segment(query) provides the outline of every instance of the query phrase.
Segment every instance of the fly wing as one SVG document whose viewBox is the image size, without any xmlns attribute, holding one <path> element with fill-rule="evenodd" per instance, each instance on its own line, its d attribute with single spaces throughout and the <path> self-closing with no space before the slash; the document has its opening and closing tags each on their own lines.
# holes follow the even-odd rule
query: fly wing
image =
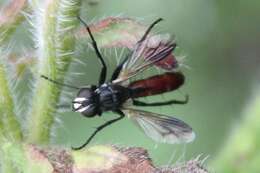
<svg viewBox="0 0 260 173">
<path fill-rule="evenodd" d="M 124 110 L 129 116 L 137 125 L 143 129 L 144 133 L 155 141 L 163 143 L 168 143 L 172 144 L 177 143 L 188 143 L 194 140 L 195 136 L 195 134 L 190 126 L 184 122 L 180 120 L 173 117 L 158 114 L 139 110 L 131 109 Z"/>
<path fill-rule="evenodd" d="M 119 75 L 117 79 L 112 82 L 115 83 L 126 81 L 140 72 L 148 68 L 154 64 L 162 60 L 168 56 L 173 51 L 176 46 L 176 44 L 171 41 L 160 38 L 157 36 L 152 36 L 136 44 L 135 47 L 130 55 L 123 65 Z"/>
</svg>

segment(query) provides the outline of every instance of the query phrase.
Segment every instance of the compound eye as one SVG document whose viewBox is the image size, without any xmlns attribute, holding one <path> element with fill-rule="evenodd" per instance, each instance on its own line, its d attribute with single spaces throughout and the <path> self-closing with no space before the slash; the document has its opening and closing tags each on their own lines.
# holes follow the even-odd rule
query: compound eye
<svg viewBox="0 0 260 173">
<path fill-rule="evenodd" d="M 80 89 L 77 95 L 78 98 L 88 98 L 93 96 L 93 91 L 89 88 L 84 88 Z"/>
</svg>

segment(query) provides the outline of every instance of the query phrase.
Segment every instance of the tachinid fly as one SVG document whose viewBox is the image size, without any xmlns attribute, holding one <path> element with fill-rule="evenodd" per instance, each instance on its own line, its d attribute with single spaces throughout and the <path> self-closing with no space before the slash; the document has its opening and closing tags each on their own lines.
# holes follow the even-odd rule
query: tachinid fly
<svg viewBox="0 0 260 173">
<path fill-rule="evenodd" d="M 106 83 L 107 67 L 97 45 L 88 25 L 80 18 L 79 19 L 84 25 L 89 34 L 92 41 L 92 44 L 98 58 L 102 65 L 98 86 L 93 85 L 83 88 L 73 86 L 57 82 L 43 75 L 41 76 L 45 79 L 56 84 L 61 85 L 79 90 L 77 96 L 72 102 L 72 107 L 73 111 L 78 112 L 87 117 L 92 117 L 97 115 L 101 116 L 105 111 L 111 111 L 119 115 L 119 117 L 108 121 L 97 128 L 84 144 L 73 149 L 77 150 L 82 148 L 87 145 L 96 134 L 105 127 L 118 121 L 125 117 L 126 115 L 144 130 L 145 134 L 158 142 L 171 143 L 185 143 L 190 142 L 196 137 L 191 127 L 181 120 L 168 116 L 135 109 L 129 106 L 129 101 L 134 106 L 160 106 L 174 104 L 186 104 L 188 100 L 187 96 L 185 101 L 176 100 L 172 100 L 161 102 L 148 103 L 137 100 L 137 98 L 159 94 L 178 89 L 184 82 L 184 75 L 180 72 L 167 72 L 144 79 L 132 82 L 128 81 L 134 76 L 154 65 L 163 61 L 166 57 L 172 53 L 176 46 L 175 42 L 168 41 L 165 43 L 160 42 L 153 50 L 147 51 L 148 41 L 147 37 L 153 27 L 163 19 L 160 18 L 152 23 L 148 28 L 140 40 L 136 44 L 134 48 L 117 67 L 114 71 L 110 80 Z"/>
</svg>

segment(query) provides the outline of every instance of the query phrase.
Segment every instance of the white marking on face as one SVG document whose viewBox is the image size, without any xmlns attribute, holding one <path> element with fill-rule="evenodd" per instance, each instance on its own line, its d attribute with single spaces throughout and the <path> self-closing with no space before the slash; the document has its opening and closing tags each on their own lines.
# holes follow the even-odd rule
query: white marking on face
<svg viewBox="0 0 260 173">
<path fill-rule="evenodd" d="M 76 102 L 80 102 L 88 100 L 89 99 L 87 99 L 83 97 L 77 97 L 73 100 Z"/>
<path fill-rule="evenodd" d="M 74 100 L 74 102 L 81 102 L 79 103 L 74 103 L 73 106 L 74 109 L 78 109 L 82 104 L 82 102 L 87 101 L 85 100 L 89 100 L 83 97 L 76 97 Z"/>
<path fill-rule="evenodd" d="M 100 93 L 100 89 L 99 88 L 94 91 L 99 94 Z"/>
<path fill-rule="evenodd" d="M 81 113 L 85 111 L 89 108 L 89 106 L 85 106 L 87 107 L 84 107 L 76 111 L 76 112 L 80 112 Z"/>
<path fill-rule="evenodd" d="M 78 109 L 82 104 L 78 103 L 74 103 L 73 105 L 74 109 Z"/>
</svg>

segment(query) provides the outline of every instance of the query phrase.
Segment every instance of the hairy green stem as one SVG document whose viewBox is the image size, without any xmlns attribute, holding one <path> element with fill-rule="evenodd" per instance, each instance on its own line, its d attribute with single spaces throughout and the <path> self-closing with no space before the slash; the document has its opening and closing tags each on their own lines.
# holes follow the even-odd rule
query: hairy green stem
<svg viewBox="0 0 260 173">
<path fill-rule="evenodd" d="M 14 106 L 10 91 L 10 88 L 9 88 L 4 65 L 2 64 L 3 60 L 0 60 L 0 145 L 2 146 L 6 138 L 10 141 L 18 140 L 22 140 L 22 134 L 20 126 L 18 122 L 14 113 Z M 4 43 L 6 43 L 19 25 L 24 19 L 24 17 L 21 12 L 22 10 L 26 9 L 26 0 L 12 0 L 8 5 L 1 9 L 0 18 L 0 45 L 4 50 Z M 0 151 L 1 157 L 1 168 L 2 172 L 7 173 L 13 173 L 17 172 L 12 163 L 3 152 L 3 150 Z"/>
<path fill-rule="evenodd" d="M 20 125 L 17 120 L 14 111 L 14 105 L 9 86 L 8 87 L 7 75 L 5 70 L 5 66 L 3 64 L 3 57 L 4 59 L 3 54 L 6 54 L 1 51 L 0 70 L 0 120 L 2 135 L 0 136 L 4 136 L 6 137 L 10 140 L 21 140 L 22 138 L 22 134 L 21 130 Z M 8 5 L 3 8 L 2 8 L 0 16 L 0 46 L 3 51 L 5 49 L 4 44 L 10 37 L 20 23 L 24 20 L 24 16 L 22 15 L 21 11 L 27 8 L 26 4 L 26 0 L 12 0 Z"/>
<path fill-rule="evenodd" d="M 14 143 L 6 141 L 2 144 L 2 148 L 1 146 L 3 157 L 5 162 L 2 165 L 7 168 L 3 170 L 8 171 L 7 173 L 14 171 L 12 169 L 11 171 L 12 167 L 9 171 L 8 169 L 10 168 L 6 167 L 7 166 L 12 165 L 17 169 L 16 172 L 28 172 L 28 169 L 26 170 L 28 164 L 26 154 L 23 148 L 23 145 L 20 145 L 20 143 Z"/>
<path fill-rule="evenodd" d="M 34 143 L 48 143 L 50 139 L 50 133 L 54 120 L 56 104 L 59 100 L 61 87 L 40 78 L 40 75 L 45 75 L 53 79 L 61 82 L 64 80 L 64 76 L 70 64 L 75 45 L 75 39 L 72 33 L 79 22 L 76 17 L 78 15 L 81 2 L 80 0 L 49 0 L 42 3 L 40 9 L 35 9 L 36 21 L 35 19 L 36 38 L 38 46 L 38 75 L 36 78 L 36 86 L 32 100 L 32 105 L 28 121 L 28 141 Z"/>
<path fill-rule="evenodd" d="M 14 106 L 12 98 L 10 92 L 8 84 L 6 77 L 5 68 L 4 70 L 4 65 L 0 63 L 0 108 L 0 120 L 3 127 L 3 132 L 4 136 L 8 138 L 10 140 L 21 140 L 22 138 L 22 134 L 21 130 L 20 125 L 17 120 L 16 116 L 14 112 Z"/>
<path fill-rule="evenodd" d="M 2 152 L 0 152 L 2 156 L 1 161 L 2 165 L 1 163 L 1 171 L 4 173 L 17 173 L 17 170 L 13 164 L 13 162 L 8 158 L 5 157 L 7 156 L 6 153 Z"/>
<path fill-rule="evenodd" d="M 0 63 L 0 145 L 2 146 L 4 140 L 5 142 L 6 138 L 10 141 L 17 141 L 22 139 L 22 134 L 21 130 L 20 125 L 18 122 L 14 113 L 14 106 L 12 98 L 10 95 L 10 93 L 7 80 L 6 81 L 6 76 L 5 72 L 4 65 Z M 13 166 L 9 159 L 7 159 L 5 154 L 3 154 L 0 150 L 1 156 L 1 160 L 2 164 L 1 168 L 3 173 L 13 173 L 17 172 Z"/>
</svg>

